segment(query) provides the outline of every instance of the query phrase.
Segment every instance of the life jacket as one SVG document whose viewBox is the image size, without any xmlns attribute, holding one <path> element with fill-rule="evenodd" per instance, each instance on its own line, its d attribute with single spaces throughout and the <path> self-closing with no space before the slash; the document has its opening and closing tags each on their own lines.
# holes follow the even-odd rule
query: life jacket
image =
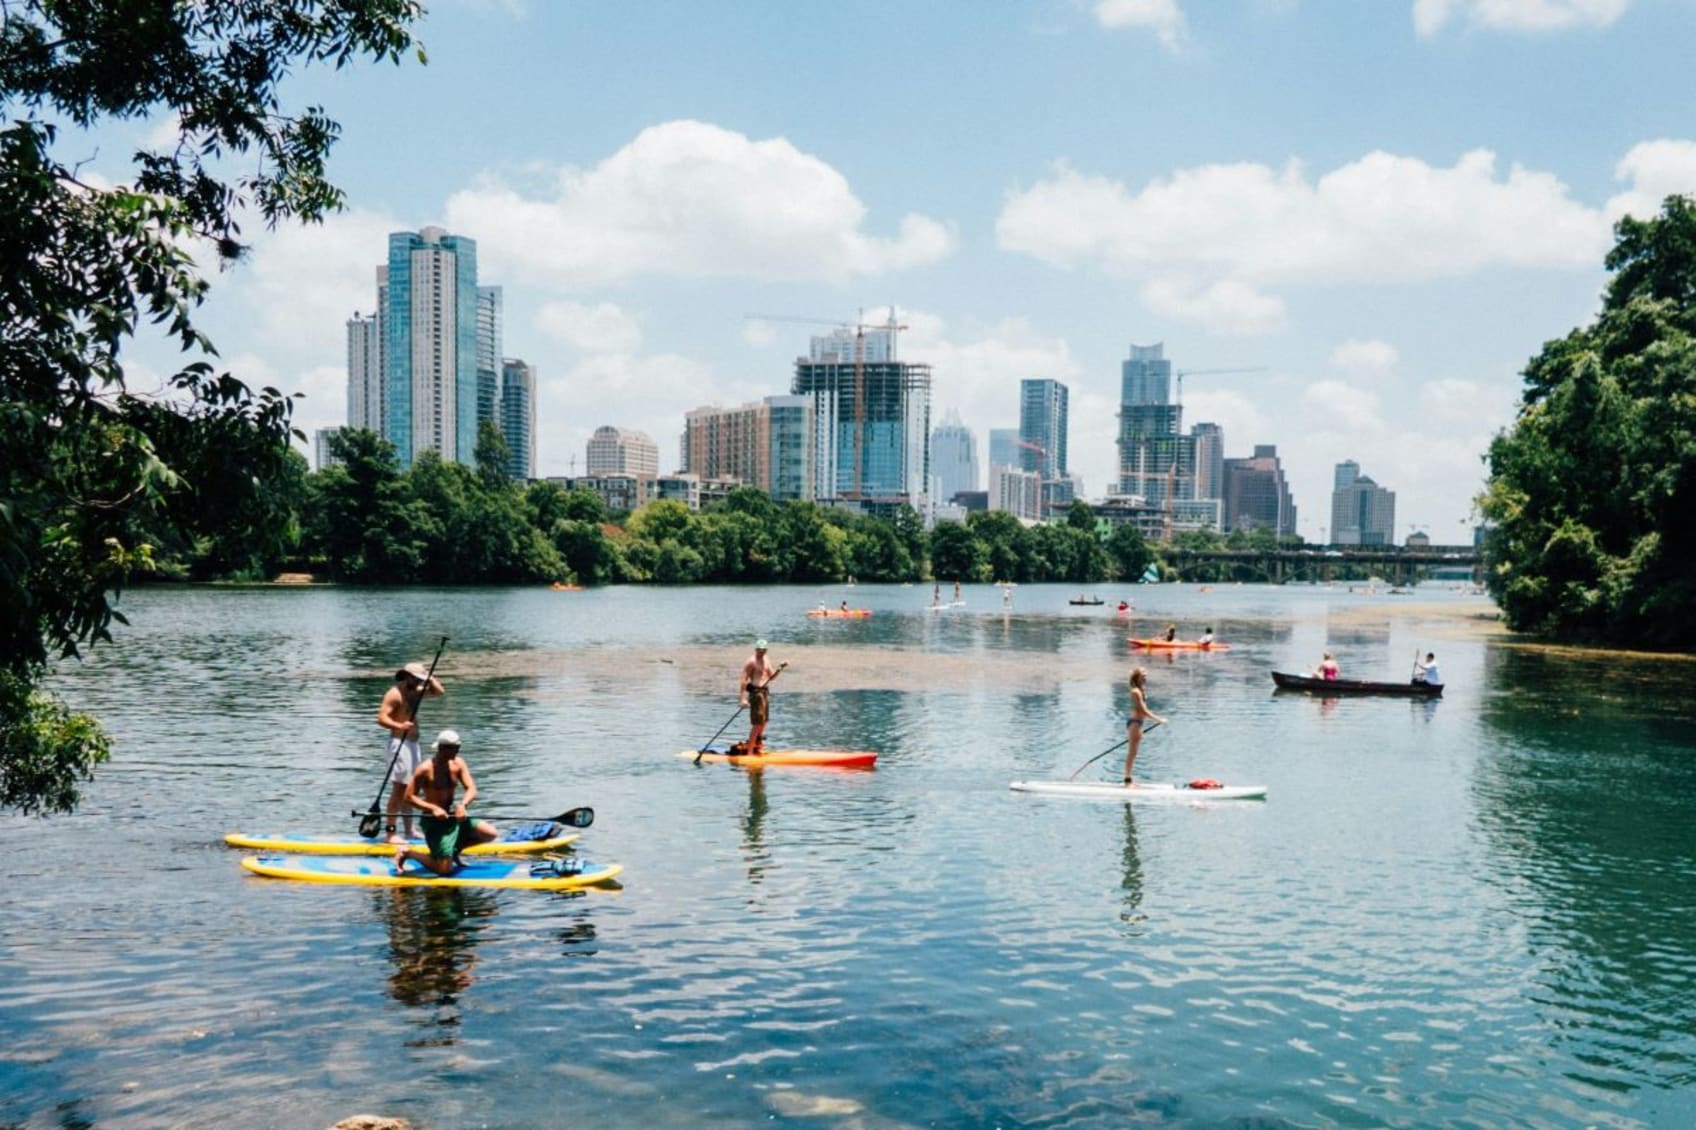
<svg viewBox="0 0 1696 1130">
<path fill-rule="evenodd" d="M 1188 783 L 1187 787 L 1191 789 L 1199 789 L 1203 790 L 1224 788 L 1223 784 L 1219 780 L 1210 778 L 1193 779 Z"/>
</svg>

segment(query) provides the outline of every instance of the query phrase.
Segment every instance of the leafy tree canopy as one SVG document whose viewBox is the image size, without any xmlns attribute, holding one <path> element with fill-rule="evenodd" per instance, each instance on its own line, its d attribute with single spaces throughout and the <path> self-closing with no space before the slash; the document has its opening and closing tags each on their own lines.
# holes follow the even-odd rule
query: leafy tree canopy
<svg viewBox="0 0 1696 1130">
<path fill-rule="evenodd" d="M 1512 628 L 1563 638 L 1688 647 L 1696 628 L 1696 571 L 1690 569 L 1696 546 L 1696 453 L 1696 201 L 1671 196 L 1655 219 L 1621 219 L 1606 265 L 1613 274 L 1596 321 L 1546 345 L 1527 365 L 1520 413 L 1513 426 L 1495 437 L 1488 454 L 1489 480 L 1478 506 L 1490 527 L 1486 540 L 1487 584 Z"/>
<path fill-rule="evenodd" d="M 8 0 L 0 29 L 0 537 L 0 803 L 25 810 L 71 808 L 80 782 L 107 753 L 106 739 L 91 719 L 71 713 L 39 687 L 52 659 L 108 638 L 117 595 L 135 568 L 149 566 L 159 531 L 192 545 L 209 535 L 264 556 L 289 536 L 274 485 L 300 479 L 288 449 L 291 399 L 273 388 L 254 390 L 213 364 L 216 353 L 192 319 L 208 288 L 188 250 L 199 239 L 222 261 L 241 257 L 241 218 L 317 220 L 343 202 L 324 169 L 338 127 L 319 107 L 286 112 L 279 86 L 294 66 L 399 59 L 413 44 L 410 27 L 423 13 L 416 0 L 197 0 Z M 143 116 L 175 123 L 172 142 L 133 154 L 131 182 L 111 188 L 81 175 L 60 150 L 87 155 L 81 131 Z M 145 322 L 182 350 L 186 361 L 158 390 L 130 387 L 121 352 Z"/>
</svg>

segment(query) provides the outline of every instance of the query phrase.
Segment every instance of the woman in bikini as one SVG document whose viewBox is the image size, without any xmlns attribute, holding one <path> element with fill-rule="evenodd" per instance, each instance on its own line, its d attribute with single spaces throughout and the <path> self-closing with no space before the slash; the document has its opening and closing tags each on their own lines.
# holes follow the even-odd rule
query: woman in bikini
<svg viewBox="0 0 1696 1130">
<path fill-rule="evenodd" d="M 1137 667 L 1130 670 L 1129 685 L 1131 701 L 1131 713 L 1127 721 L 1127 754 L 1124 765 L 1123 784 L 1128 788 L 1132 783 L 1132 772 L 1143 735 L 1145 722 L 1164 723 L 1165 719 L 1151 711 L 1146 702 L 1144 691 L 1147 675 L 1145 667 Z"/>
</svg>

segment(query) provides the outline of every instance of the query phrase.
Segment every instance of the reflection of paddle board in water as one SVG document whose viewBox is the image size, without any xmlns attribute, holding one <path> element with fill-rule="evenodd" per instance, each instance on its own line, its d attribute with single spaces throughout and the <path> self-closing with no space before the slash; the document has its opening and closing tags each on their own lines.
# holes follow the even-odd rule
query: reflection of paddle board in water
<svg viewBox="0 0 1696 1130">
<path fill-rule="evenodd" d="M 242 867 L 265 877 L 317 883 L 374 886 L 485 887 L 561 890 L 589 886 L 612 879 L 623 870 L 618 864 L 597 864 L 575 859 L 533 861 L 478 858 L 466 861 L 451 875 L 439 876 L 410 861 L 403 874 L 396 874 L 392 861 L 358 857 L 332 856 L 264 855 L 242 859 Z"/>
</svg>

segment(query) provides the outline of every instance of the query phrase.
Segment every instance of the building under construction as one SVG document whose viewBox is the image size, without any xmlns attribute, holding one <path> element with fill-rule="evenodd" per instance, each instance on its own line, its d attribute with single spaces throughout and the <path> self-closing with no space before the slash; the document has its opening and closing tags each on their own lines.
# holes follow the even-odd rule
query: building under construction
<svg viewBox="0 0 1696 1130">
<path fill-rule="evenodd" d="M 931 385 L 931 366 L 898 361 L 894 355 L 894 331 L 882 327 L 813 338 L 810 356 L 797 359 L 791 393 L 812 399 L 814 498 L 828 503 L 852 502 L 868 510 L 903 502 L 922 510 L 928 483 Z"/>
</svg>

